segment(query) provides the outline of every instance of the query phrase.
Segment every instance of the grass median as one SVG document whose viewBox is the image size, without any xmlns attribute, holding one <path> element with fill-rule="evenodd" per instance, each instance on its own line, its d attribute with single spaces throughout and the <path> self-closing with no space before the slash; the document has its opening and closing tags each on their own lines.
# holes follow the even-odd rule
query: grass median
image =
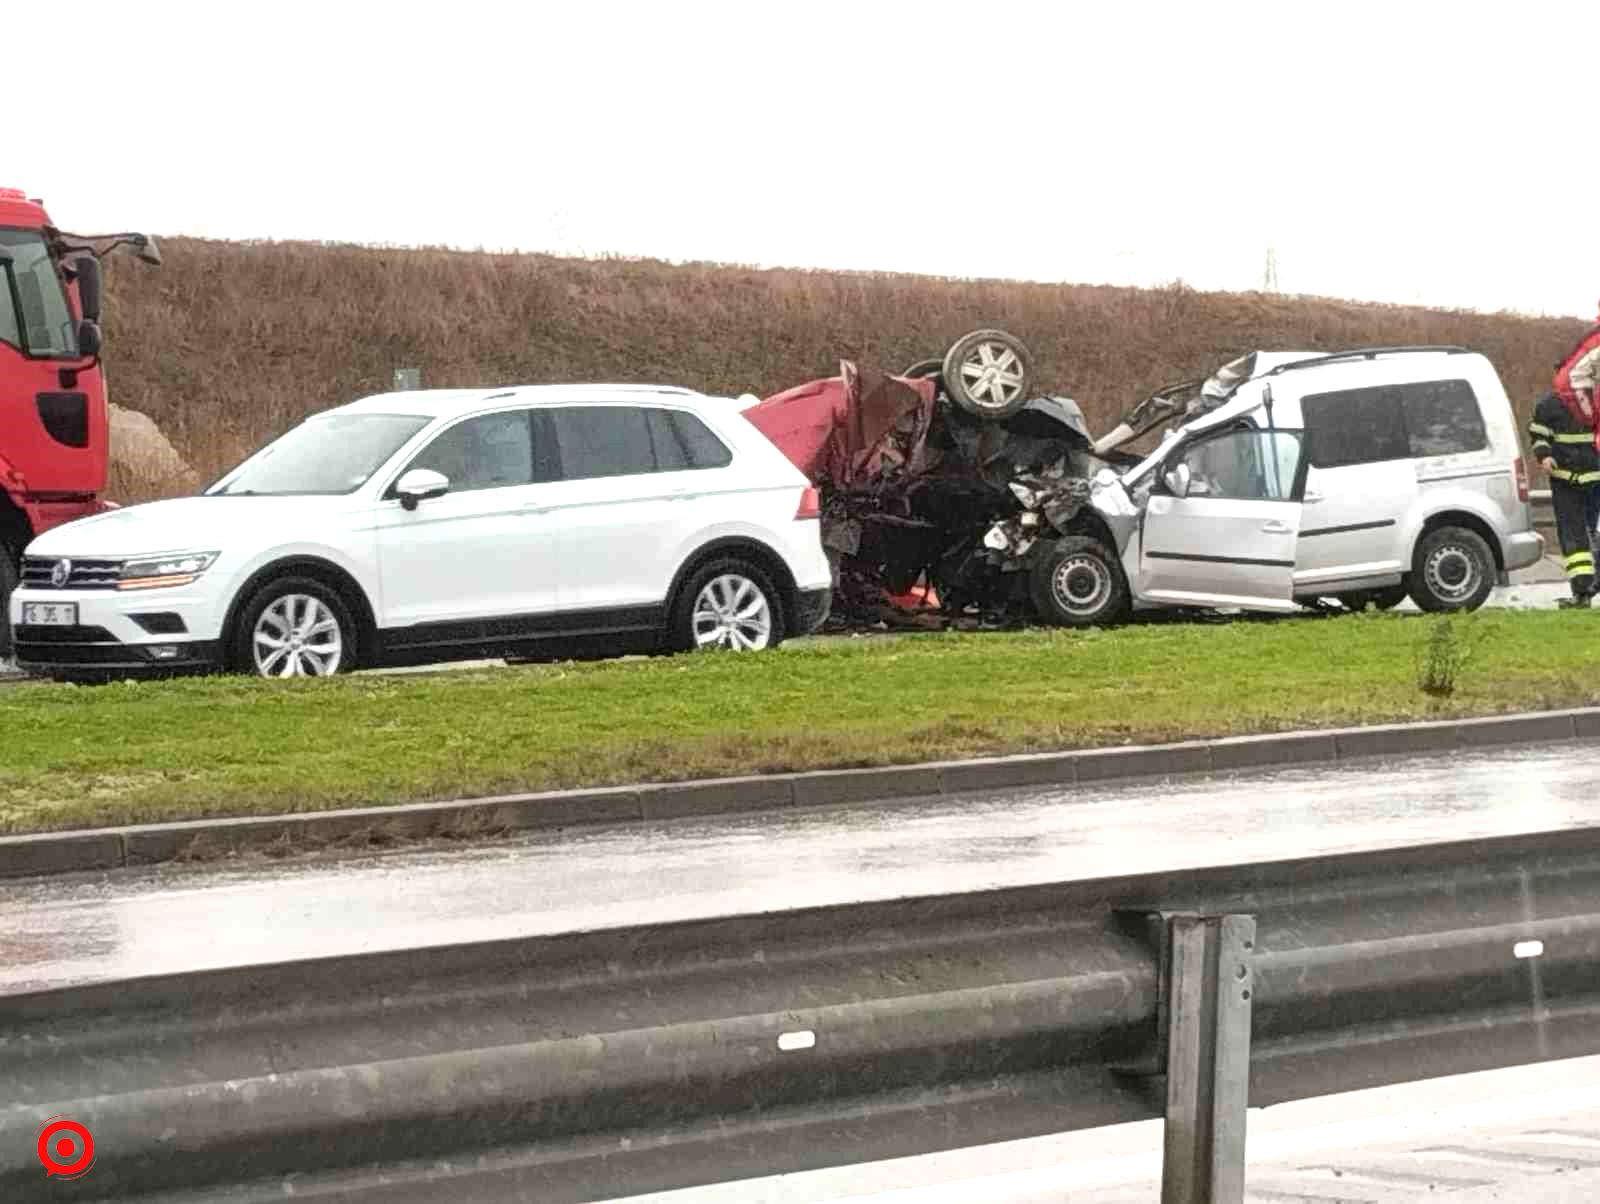
<svg viewBox="0 0 1600 1204">
<path fill-rule="evenodd" d="M 12 833 L 210 816 L 264 814 L 594 785 L 902 763 L 1000 753 L 1051 750 L 1585 705 L 1600 701 L 1600 614 L 1501 612 L 1452 619 L 1452 647 L 1474 649 L 1450 696 L 1420 691 L 1417 668 L 1441 620 L 1377 615 L 1220 623 L 1151 623 L 1110 631 L 915 635 L 812 643 L 761 656 L 708 655 L 419 675 L 364 675 L 328 681 L 267 682 L 219 678 L 83 687 L 32 685 L 0 691 L 0 831 Z"/>
</svg>

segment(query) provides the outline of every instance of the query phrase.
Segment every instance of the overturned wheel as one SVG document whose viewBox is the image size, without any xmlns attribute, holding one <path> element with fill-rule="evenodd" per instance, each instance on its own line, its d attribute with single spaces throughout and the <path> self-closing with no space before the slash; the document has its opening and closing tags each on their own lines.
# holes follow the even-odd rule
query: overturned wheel
<svg viewBox="0 0 1600 1204">
<path fill-rule="evenodd" d="M 1021 340 L 1003 331 L 981 330 L 965 335 L 949 348 L 942 363 L 941 375 L 946 393 L 961 408 L 978 417 L 991 420 L 1008 418 L 1021 410 L 1026 404 L 1033 381 L 1032 356 Z"/>
</svg>

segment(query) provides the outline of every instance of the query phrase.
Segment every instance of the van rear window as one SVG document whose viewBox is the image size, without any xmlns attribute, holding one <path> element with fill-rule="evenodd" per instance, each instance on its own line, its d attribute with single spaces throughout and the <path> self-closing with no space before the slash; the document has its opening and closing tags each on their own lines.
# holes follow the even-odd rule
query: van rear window
<svg viewBox="0 0 1600 1204">
<path fill-rule="evenodd" d="M 1446 380 L 1380 386 L 1307 395 L 1302 402 L 1308 436 L 1310 463 L 1318 469 L 1400 459 L 1448 455 L 1483 450 L 1487 445 L 1487 436 L 1477 398 L 1466 380 Z"/>
</svg>

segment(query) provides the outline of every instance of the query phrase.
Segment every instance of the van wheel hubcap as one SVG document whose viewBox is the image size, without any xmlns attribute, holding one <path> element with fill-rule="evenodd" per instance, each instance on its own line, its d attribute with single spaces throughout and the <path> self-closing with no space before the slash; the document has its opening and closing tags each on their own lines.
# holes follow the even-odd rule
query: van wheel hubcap
<svg viewBox="0 0 1600 1204">
<path fill-rule="evenodd" d="M 1480 585 L 1480 570 L 1476 560 L 1468 550 L 1458 545 L 1443 545 L 1429 556 L 1425 569 L 1428 584 L 1437 596 L 1447 601 L 1459 601 L 1470 597 Z"/>
<path fill-rule="evenodd" d="M 1053 590 L 1059 602 L 1067 611 L 1078 614 L 1089 614 L 1101 607 L 1110 592 L 1111 582 L 1102 565 L 1090 557 L 1074 556 L 1067 559 L 1057 566 L 1052 577 Z"/>
<path fill-rule="evenodd" d="M 772 613 L 767 599 L 759 586 L 749 578 L 738 574 L 724 574 L 713 579 L 704 586 L 696 600 L 693 616 L 694 641 L 698 648 L 724 648 L 738 650 L 761 650 L 769 645 L 772 632 Z"/>
<path fill-rule="evenodd" d="M 258 674 L 267 677 L 323 676 L 337 672 L 342 661 L 343 641 L 338 619 L 325 603 L 312 595 L 290 594 L 274 600 L 258 618 L 252 636 L 253 659 Z"/>
</svg>

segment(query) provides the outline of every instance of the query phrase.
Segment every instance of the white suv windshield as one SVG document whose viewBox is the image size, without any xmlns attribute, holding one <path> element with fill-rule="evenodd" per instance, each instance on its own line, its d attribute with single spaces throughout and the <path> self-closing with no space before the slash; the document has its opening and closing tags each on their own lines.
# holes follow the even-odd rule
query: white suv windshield
<svg viewBox="0 0 1600 1204">
<path fill-rule="evenodd" d="M 345 494 L 361 487 L 375 471 L 431 419 L 422 416 L 381 414 L 338 414 L 312 418 L 274 441 L 205 492 L 211 495 L 254 495 Z"/>
</svg>

